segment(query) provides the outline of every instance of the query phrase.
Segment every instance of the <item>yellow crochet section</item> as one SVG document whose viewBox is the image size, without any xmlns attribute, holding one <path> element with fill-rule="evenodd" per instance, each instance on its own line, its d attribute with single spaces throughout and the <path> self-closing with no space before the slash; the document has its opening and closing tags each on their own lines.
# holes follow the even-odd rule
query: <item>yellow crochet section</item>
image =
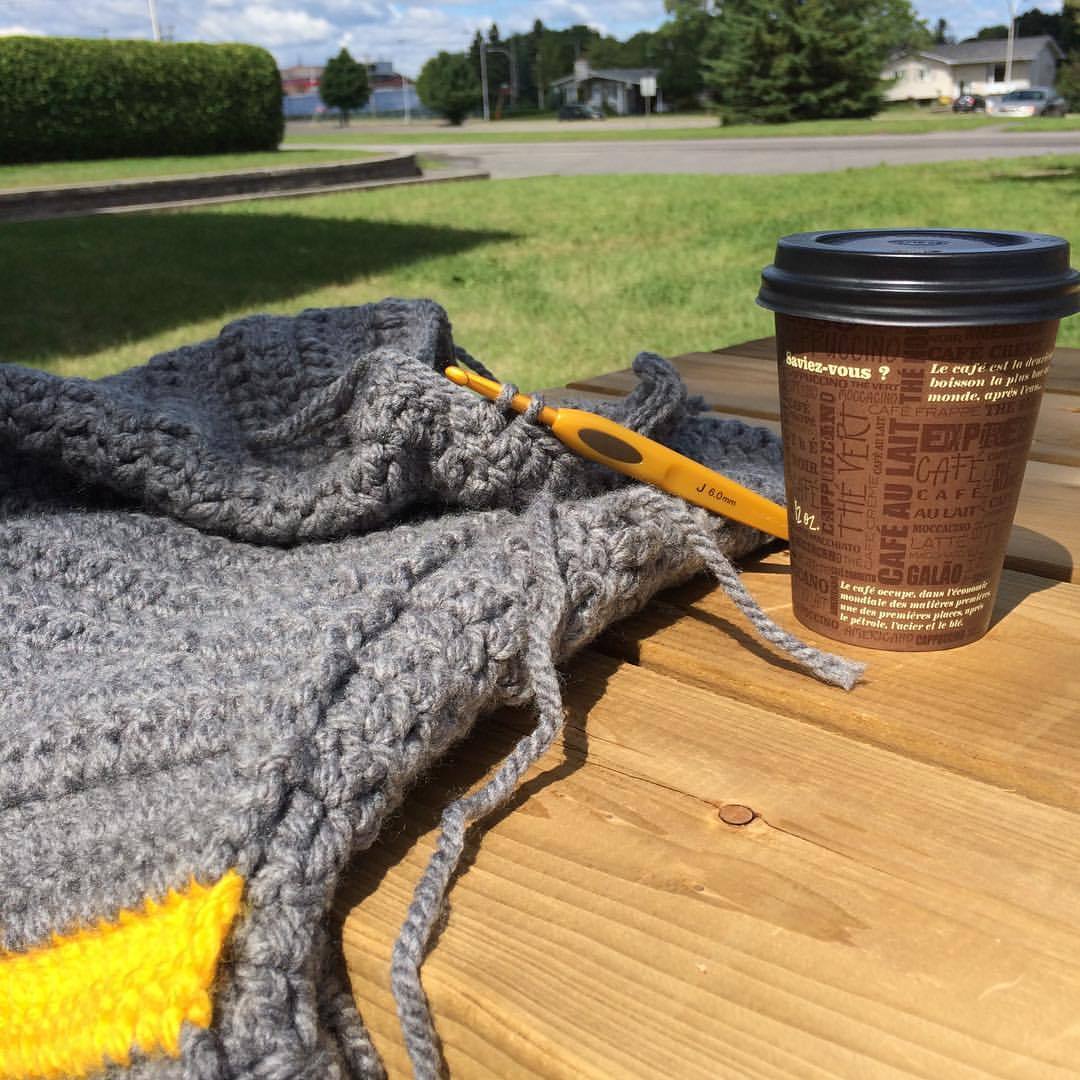
<svg viewBox="0 0 1080 1080">
<path fill-rule="evenodd" d="M 209 1025 L 212 1013 L 210 990 L 225 939 L 238 912 L 244 883 L 241 875 L 231 870 L 215 884 L 205 887 L 193 879 L 181 893 L 172 889 L 162 901 L 146 900 L 142 910 L 122 910 L 116 919 L 64 936 L 53 934 L 52 943 L 21 953 L 0 952 L 0 1079 L 31 1080 L 88 1076 L 111 1061 L 127 1065 L 133 1048 L 178 1057 L 181 1027 L 185 1020 L 202 1028 Z"/>
</svg>

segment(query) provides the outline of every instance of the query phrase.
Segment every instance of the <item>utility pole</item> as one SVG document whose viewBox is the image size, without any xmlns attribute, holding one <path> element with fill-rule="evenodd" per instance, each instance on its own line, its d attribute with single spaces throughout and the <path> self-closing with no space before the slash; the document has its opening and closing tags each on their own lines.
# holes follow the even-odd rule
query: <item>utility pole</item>
<svg viewBox="0 0 1080 1080">
<path fill-rule="evenodd" d="M 1005 79 L 1008 89 L 1011 89 L 1012 70 L 1014 50 L 1015 0 L 1009 0 L 1009 7 L 1010 17 L 1008 29 L 1007 51 L 1006 62 Z"/>
<path fill-rule="evenodd" d="M 481 39 L 480 48 L 481 74 L 482 88 L 482 100 L 483 118 L 485 122 L 490 121 L 490 115 L 487 80 L 486 49 L 486 43 Z"/>
<path fill-rule="evenodd" d="M 148 4 L 152 27 L 153 39 L 157 42 L 161 42 L 161 36 L 157 13 L 155 0 L 148 0 Z"/>
<path fill-rule="evenodd" d="M 501 53 L 509 59 L 510 72 L 511 102 L 516 105 L 517 101 L 517 74 L 516 61 L 512 50 L 499 46 L 491 46 L 481 39 L 480 46 L 482 91 L 484 121 L 490 120 L 490 115 L 486 57 L 487 52 Z"/>
</svg>

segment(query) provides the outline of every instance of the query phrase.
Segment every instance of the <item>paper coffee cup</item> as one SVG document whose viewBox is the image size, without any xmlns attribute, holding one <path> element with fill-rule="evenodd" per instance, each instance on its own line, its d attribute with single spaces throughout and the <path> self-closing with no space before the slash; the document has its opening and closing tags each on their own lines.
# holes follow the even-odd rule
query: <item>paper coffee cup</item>
<svg viewBox="0 0 1080 1080">
<path fill-rule="evenodd" d="M 773 265 L 764 269 L 758 304 L 775 311 L 794 613 L 801 622 L 828 637 L 866 647 L 910 652 L 951 648 L 977 640 L 988 627 L 1059 321 L 1080 309 L 1080 274 L 1070 268 L 1067 241 L 1042 234 L 928 229 L 800 233 L 780 240 Z"/>
</svg>

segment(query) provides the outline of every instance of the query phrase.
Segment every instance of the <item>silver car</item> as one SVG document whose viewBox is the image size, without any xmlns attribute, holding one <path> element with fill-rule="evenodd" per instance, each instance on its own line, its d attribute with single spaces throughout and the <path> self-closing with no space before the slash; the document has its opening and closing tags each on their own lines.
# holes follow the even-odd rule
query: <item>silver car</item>
<svg viewBox="0 0 1080 1080">
<path fill-rule="evenodd" d="M 1050 87 L 1033 87 L 1028 89 L 1015 90 L 1005 95 L 998 106 L 994 111 L 996 115 L 1007 116 L 1065 116 L 1067 112 L 1067 102 Z"/>
</svg>

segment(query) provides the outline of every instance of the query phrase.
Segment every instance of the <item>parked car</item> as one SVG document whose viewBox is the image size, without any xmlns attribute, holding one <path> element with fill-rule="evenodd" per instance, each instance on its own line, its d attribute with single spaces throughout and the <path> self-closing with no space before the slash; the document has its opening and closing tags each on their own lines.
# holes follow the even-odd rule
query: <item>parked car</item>
<svg viewBox="0 0 1080 1080">
<path fill-rule="evenodd" d="M 590 105 L 574 103 L 562 105 L 557 116 L 559 120 L 604 120 L 604 114 L 598 109 Z"/>
<path fill-rule="evenodd" d="M 1066 116 L 1067 106 L 1065 99 L 1058 95 L 1053 89 L 1045 87 L 1031 87 L 1033 88 L 1012 91 L 1004 96 L 997 111 L 998 115 L 1011 116 Z"/>
<path fill-rule="evenodd" d="M 962 112 L 985 112 L 987 107 L 985 98 L 981 95 L 967 94 L 962 94 L 955 99 L 952 105 L 952 110 L 957 113 Z"/>
</svg>

